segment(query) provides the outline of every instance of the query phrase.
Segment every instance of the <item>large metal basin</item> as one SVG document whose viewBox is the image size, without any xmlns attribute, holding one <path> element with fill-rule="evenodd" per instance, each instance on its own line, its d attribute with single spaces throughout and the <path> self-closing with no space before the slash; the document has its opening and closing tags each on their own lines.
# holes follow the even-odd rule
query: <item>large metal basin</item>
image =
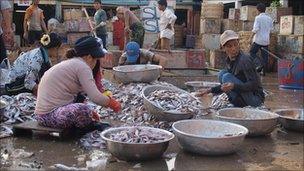
<svg viewBox="0 0 304 171">
<path fill-rule="evenodd" d="M 280 116 L 279 121 L 282 125 L 286 129 L 295 131 L 304 132 L 304 109 L 280 109 L 273 112 L 277 113 Z"/>
<path fill-rule="evenodd" d="M 222 120 L 231 122 L 245 126 L 249 131 L 248 136 L 257 136 L 269 134 L 274 130 L 278 123 L 278 119 L 279 117 L 278 115 L 274 113 L 256 109 L 246 108 L 225 108 L 227 109 L 222 109 L 217 112 L 217 117 Z"/>
<path fill-rule="evenodd" d="M 115 141 L 109 138 L 110 134 L 118 132 L 125 130 L 131 129 L 133 127 L 119 127 L 115 128 L 111 128 L 102 132 L 102 136 L 101 137 L 106 141 L 107 147 L 107 148 L 111 154 L 118 158 L 118 159 L 127 161 L 146 160 L 160 158 L 162 155 L 166 150 L 169 144 L 169 141 L 173 139 L 175 135 L 168 131 L 156 128 L 148 127 L 139 127 L 137 128 L 143 129 L 147 129 L 152 132 L 160 132 L 168 135 L 168 139 L 165 140 L 161 142 L 145 144 L 141 143 L 127 143 L 123 142 Z"/>
<path fill-rule="evenodd" d="M 172 127 L 181 148 L 187 151 L 199 154 L 208 155 L 217 155 L 228 154 L 236 152 L 240 147 L 243 141 L 245 136 L 248 132 L 247 128 L 237 124 L 222 121 L 210 120 L 184 120 L 182 121 L 178 121 L 174 123 Z"/>
<path fill-rule="evenodd" d="M 220 85 L 220 83 L 216 82 L 200 81 L 188 81 L 190 82 L 186 82 L 185 85 L 187 86 L 188 90 L 192 92 L 192 91 L 196 91 L 200 89 L 206 89 L 214 87 Z"/>
<path fill-rule="evenodd" d="M 156 90 L 173 90 L 175 91 L 189 93 L 185 91 L 177 88 L 176 87 L 172 87 L 156 85 L 152 85 L 150 86 L 146 86 L 142 91 L 142 93 L 144 101 L 144 106 L 147 111 L 158 119 L 158 120 L 163 121 L 168 121 L 170 122 L 175 121 L 192 118 L 194 114 L 190 113 L 177 113 L 169 112 L 165 111 L 157 106 L 147 98 L 148 95 Z"/>
<path fill-rule="evenodd" d="M 160 77 L 162 69 L 162 67 L 158 65 L 152 65 L 149 64 L 145 65 L 132 65 L 118 66 L 113 68 L 113 71 L 114 79 L 121 83 L 126 84 L 134 82 L 139 82 L 148 83 L 152 82 L 156 80 Z"/>
</svg>

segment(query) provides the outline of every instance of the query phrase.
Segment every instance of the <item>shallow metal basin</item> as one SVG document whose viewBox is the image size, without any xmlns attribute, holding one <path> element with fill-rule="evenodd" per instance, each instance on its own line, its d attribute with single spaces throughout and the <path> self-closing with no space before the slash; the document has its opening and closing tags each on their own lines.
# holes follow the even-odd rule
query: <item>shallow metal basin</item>
<svg viewBox="0 0 304 171">
<path fill-rule="evenodd" d="M 150 93 L 154 92 L 156 90 L 171 90 L 188 93 L 188 92 L 185 91 L 177 88 L 175 87 L 164 86 L 156 85 L 150 85 L 152 86 L 147 86 L 142 90 L 142 94 L 144 101 L 144 106 L 147 111 L 158 119 L 158 120 L 163 121 L 168 121 L 170 122 L 175 121 L 192 118 L 194 114 L 190 113 L 182 113 L 184 112 L 177 113 L 169 112 L 165 111 L 157 106 L 146 97 L 148 97 Z"/>
<path fill-rule="evenodd" d="M 158 65 L 152 65 L 149 64 L 145 65 L 132 65 L 118 66 L 113 68 L 113 71 L 114 79 L 121 83 L 126 84 L 134 82 L 139 82 L 148 83 L 152 82 L 156 80 L 160 77 L 162 69 L 162 67 Z"/>
<path fill-rule="evenodd" d="M 296 108 L 298 109 L 283 109 L 275 110 L 274 112 L 278 114 L 280 116 L 279 121 L 282 125 L 286 129 L 295 131 L 304 132 L 304 109 Z"/>
<path fill-rule="evenodd" d="M 220 85 L 220 83 L 216 82 L 200 81 L 188 81 L 190 82 L 186 82 L 185 84 L 190 92 L 196 91 L 200 89 L 206 89 L 214 87 Z"/>
<path fill-rule="evenodd" d="M 251 136 L 257 136 L 269 134 L 274 130 L 278 123 L 278 120 L 279 116 L 273 112 L 269 112 L 261 110 L 248 108 L 225 108 L 227 109 L 222 109 L 218 111 L 216 116 L 221 120 L 227 121 L 239 124 L 245 126 L 249 131 L 248 135 Z"/>
<path fill-rule="evenodd" d="M 244 139 L 246 134 L 248 133 L 248 129 L 240 125 L 232 123 L 222 121 L 210 120 L 185 120 L 181 121 L 178 121 L 174 123 L 172 127 L 181 148 L 187 151 L 199 154 L 208 155 L 217 155 L 230 154 L 236 152 L 240 147 Z"/>
<path fill-rule="evenodd" d="M 173 139 L 175 135 L 168 131 L 156 128 L 148 127 L 139 127 L 137 128 L 143 129 L 147 129 L 152 132 L 160 132 L 169 135 L 167 139 L 161 142 L 153 143 L 130 143 L 115 141 L 109 138 L 110 134 L 118 132 L 125 130 L 131 129 L 133 127 L 119 127 L 115 128 L 111 128 L 107 130 L 103 131 L 101 137 L 106 141 L 107 147 L 107 148 L 111 154 L 118 158 L 118 159 L 127 161 L 146 160 L 160 158 L 162 155 L 166 150 L 169 144 L 169 141 Z"/>
</svg>

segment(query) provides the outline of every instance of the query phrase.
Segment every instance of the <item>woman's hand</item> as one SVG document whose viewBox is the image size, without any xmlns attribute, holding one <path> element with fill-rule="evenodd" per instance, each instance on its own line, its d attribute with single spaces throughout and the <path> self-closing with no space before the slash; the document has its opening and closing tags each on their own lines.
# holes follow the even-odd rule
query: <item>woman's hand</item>
<svg viewBox="0 0 304 171">
<path fill-rule="evenodd" d="M 114 99 L 115 98 L 109 97 L 109 101 L 108 106 L 110 108 L 115 112 L 117 113 L 117 112 L 121 111 L 121 103 Z"/>
</svg>

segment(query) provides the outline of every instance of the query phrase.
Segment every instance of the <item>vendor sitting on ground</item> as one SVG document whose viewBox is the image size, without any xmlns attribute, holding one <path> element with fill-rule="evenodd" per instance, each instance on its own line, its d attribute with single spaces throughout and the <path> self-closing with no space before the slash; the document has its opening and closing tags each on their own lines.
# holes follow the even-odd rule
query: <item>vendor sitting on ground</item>
<svg viewBox="0 0 304 171">
<path fill-rule="evenodd" d="M 231 103 L 236 107 L 240 107 L 251 106 L 255 107 L 260 106 L 264 101 L 264 95 L 263 90 L 259 76 L 255 69 L 255 66 L 250 59 L 250 57 L 242 52 L 239 45 L 238 36 L 235 32 L 231 30 L 227 30 L 221 35 L 220 40 L 221 45 L 225 52 L 227 56 L 226 63 L 226 69 L 222 70 L 218 75 L 221 85 L 206 90 L 202 90 L 197 93 L 197 96 L 202 96 L 209 93 L 218 94 L 223 93 L 223 92 L 227 94 Z"/>
<path fill-rule="evenodd" d="M 78 130 L 94 129 L 103 130 L 105 125 L 98 122 L 100 120 L 99 115 L 92 110 L 87 104 L 81 103 L 74 103 L 79 92 L 84 92 L 88 97 L 92 101 L 98 105 L 111 108 L 115 112 L 121 111 L 121 104 L 112 97 L 103 95 L 98 89 L 94 80 L 92 70 L 100 58 L 104 57 L 104 53 L 100 46 L 101 46 L 94 37 L 88 37 L 87 39 L 76 42 L 74 49 L 70 49 L 66 54 L 69 59 L 56 65 L 46 72 L 44 76 L 43 76 L 39 85 L 37 101 L 35 111 L 37 121 L 40 125 L 48 127 L 65 129 L 72 128 L 81 128 Z"/>
<path fill-rule="evenodd" d="M 163 67 L 165 66 L 167 61 L 166 58 L 160 55 L 154 53 L 148 50 L 144 49 L 140 49 L 139 44 L 135 42 L 129 42 L 126 46 L 126 52 L 122 54 L 122 55 L 119 60 L 119 65 L 127 65 L 142 64 L 146 64 L 150 63 L 158 65 L 160 65 Z"/>
<path fill-rule="evenodd" d="M 21 93 L 28 92 L 37 95 L 38 84 L 40 80 L 43 75 L 51 66 L 51 58 L 57 58 L 58 51 L 62 43 L 61 39 L 55 32 L 50 34 L 46 34 L 41 38 L 40 43 L 41 46 L 25 53 L 19 56 L 14 62 L 11 69 L 9 70 L 8 75 L 9 83 L 5 84 L 5 86 L 1 88 L 1 95 L 15 95 Z"/>
</svg>

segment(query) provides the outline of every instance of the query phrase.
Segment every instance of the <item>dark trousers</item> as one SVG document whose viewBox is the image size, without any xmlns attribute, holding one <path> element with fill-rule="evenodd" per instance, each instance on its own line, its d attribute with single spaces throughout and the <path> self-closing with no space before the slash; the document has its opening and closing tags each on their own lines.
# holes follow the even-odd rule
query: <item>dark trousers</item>
<svg viewBox="0 0 304 171">
<path fill-rule="evenodd" d="M 263 102 L 263 101 L 260 97 L 256 95 L 252 92 L 245 92 L 239 93 L 233 90 L 227 93 L 229 100 L 235 107 L 240 107 L 251 106 L 255 107 L 260 106 Z M 223 70 L 219 73 L 218 77 L 221 84 L 228 83 L 240 84 L 244 84 L 242 81 L 237 78 L 232 74 L 225 70 Z"/>
<path fill-rule="evenodd" d="M 28 33 L 28 43 L 31 45 L 38 41 L 39 43 L 42 36 L 43 32 L 41 31 L 36 31 L 30 30 Z"/>
<path fill-rule="evenodd" d="M 268 53 L 260 48 L 262 48 L 262 47 L 267 50 L 268 50 L 268 46 L 263 46 L 256 43 L 253 43 L 250 50 L 250 55 L 256 67 L 260 67 L 263 66 L 265 70 L 267 70 L 268 62 Z M 261 60 L 257 55 L 257 54 L 260 49 L 262 58 Z"/>
<path fill-rule="evenodd" d="M 0 65 L 4 59 L 7 58 L 6 49 L 3 38 L 2 36 L 4 35 L 2 33 L 0 36 Z"/>
<path fill-rule="evenodd" d="M 107 49 L 106 44 L 107 46 L 107 35 L 105 34 L 97 34 L 97 38 L 98 36 L 101 40 L 102 39 L 103 44 L 103 48 L 106 49 Z"/>
</svg>

